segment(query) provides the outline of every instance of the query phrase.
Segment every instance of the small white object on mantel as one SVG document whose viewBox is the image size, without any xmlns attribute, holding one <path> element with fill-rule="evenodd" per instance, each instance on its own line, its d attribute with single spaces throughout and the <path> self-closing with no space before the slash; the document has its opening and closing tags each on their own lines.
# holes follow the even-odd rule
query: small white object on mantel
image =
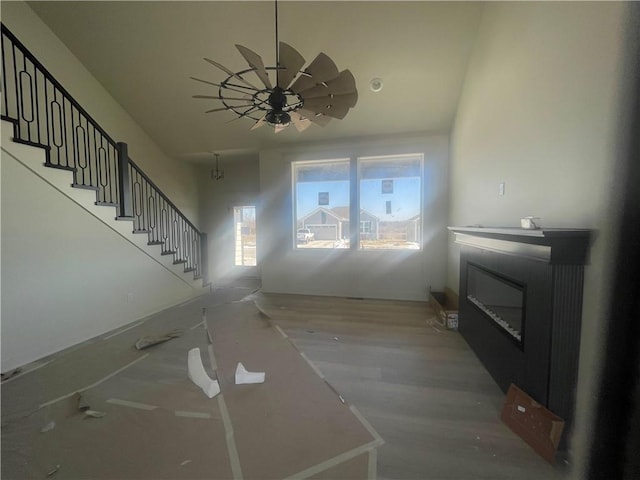
<svg viewBox="0 0 640 480">
<path fill-rule="evenodd" d="M 540 228 L 536 221 L 541 219 L 539 218 L 541 217 L 526 216 L 528 217 L 521 218 L 520 222 L 521 224 L 521 228 L 529 230 L 535 230 Z"/>
</svg>

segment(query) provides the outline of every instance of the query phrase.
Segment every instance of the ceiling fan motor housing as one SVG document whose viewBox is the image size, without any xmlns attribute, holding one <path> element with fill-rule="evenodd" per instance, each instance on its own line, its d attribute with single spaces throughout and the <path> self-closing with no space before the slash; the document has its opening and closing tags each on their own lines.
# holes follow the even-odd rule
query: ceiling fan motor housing
<svg viewBox="0 0 640 480">
<path fill-rule="evenodd" d="M 284 126 L 289 125 L 291 118 L 289 114 L 282 110 L 287 106 L 287 99 L 284 91 L 280 86 L 275 86 L 269 97 L 268 102 L 272 109 L 267 113 L 265 119 L 267 123 L 273 126 L 277 125 Z"/>
</svg>

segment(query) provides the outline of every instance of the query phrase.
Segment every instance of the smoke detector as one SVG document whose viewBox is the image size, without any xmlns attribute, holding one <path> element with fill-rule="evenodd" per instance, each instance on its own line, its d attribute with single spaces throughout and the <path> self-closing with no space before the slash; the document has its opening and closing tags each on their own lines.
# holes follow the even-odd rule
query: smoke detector
<svg viewBox="0 0 640 480">
<path fill-rule="evenodd" d="M 383 83 L 382 79 L 376 77 L 372 79 L 369 83 L 370 89 L 371 91 L 376 93 L 381 91 L 383 87 Z"/>
</svg>

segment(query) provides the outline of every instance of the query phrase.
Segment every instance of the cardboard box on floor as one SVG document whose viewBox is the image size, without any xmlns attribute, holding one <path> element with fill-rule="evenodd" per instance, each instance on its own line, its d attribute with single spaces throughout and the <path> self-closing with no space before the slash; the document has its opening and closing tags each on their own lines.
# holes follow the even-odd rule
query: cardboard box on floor
<svg viewBox="0 0 640 480">
<path fill-rule="evenodd" d="M 439 324 L 449 329 L 458 329 L 458 295 L 454 293 L 451 289 L 445 287 L 444 292 L 435 292 L 430 290 L 430 303 L 437 317 Z"/>
<path fill-rule="evenodd" d="M 550 463 L 554 464 L 557 449 L 563 432 L 565 421 L 537 402 L 527 394 L 516 386 L 511 383 L 501 414 L 502 421 L 517 434 L 539 454 Z"/>
</svg>

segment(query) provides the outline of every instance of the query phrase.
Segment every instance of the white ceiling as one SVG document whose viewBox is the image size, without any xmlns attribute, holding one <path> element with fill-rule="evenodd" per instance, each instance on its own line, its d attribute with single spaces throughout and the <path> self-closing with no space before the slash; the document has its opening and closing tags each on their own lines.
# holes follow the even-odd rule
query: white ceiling
<svg viewBox="0 0 640 480">
<path fill-rule="evenodd" d="M 225 74 L 203 60 L 206 56 L 237 72 L 248 67 L 234 44 L 241 44 L 260 54 L 268 67 L 275 64 L 274 3 L 270 1 L 132 2 L 49 2 L 29 2 L 31 7 L 168 155 L 178 159 L 197 160 L 206 152 L 218 152 L 230 155 L 279 145 L 306 142 L 323 142 L 352 137 L 403 133 L 448 131 L 452 123 L 482 7 L 482 3 L 444 2 L 368 2 L 282 1 L 278 3 L 280 40 L 290 44 L 310 62 L 322 51 L 334 60 L 339 70 L 348 69 L 354 74 L 359 95 L 358 103 L 343 120 L 334 120 L 326 127 L 312 126 L 300 134 L 292 127 L 276 135 L 268 125 L 252 131 L 253 122 L 248 119 L 236 119 L 232 112 L 203 113 L 220 105 L 216 100 L 192 99 L 194 94 L 217 94 L 217 89 L 192 80 L 193 76 L 215 82 L 224 81 Z M 379 94 L 369 90 L 369 81 L 375 77 L 383 78 L 384 88 Z"/>
</svg>

